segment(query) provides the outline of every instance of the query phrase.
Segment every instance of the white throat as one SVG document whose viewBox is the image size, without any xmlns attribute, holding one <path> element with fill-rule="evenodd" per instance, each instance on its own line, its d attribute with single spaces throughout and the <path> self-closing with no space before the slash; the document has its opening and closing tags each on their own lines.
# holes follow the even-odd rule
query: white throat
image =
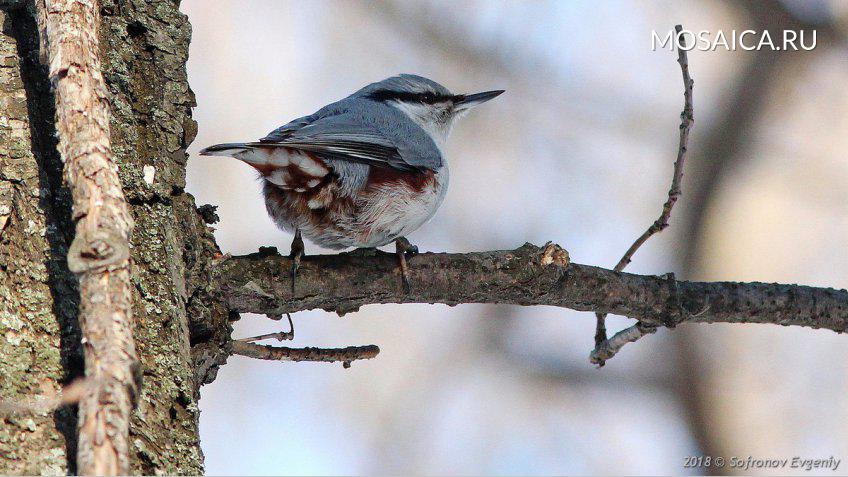
<svg viewBox="0 0 848 477">
<path fill-rule="evenodd" d="M 433 108 L 423 104 L 408 103 L 399 101 L 392 101 L 388 103 L 402 112 L 408 117 L 422 128 L 431 138 L 435 143 L 441 152 L 444 153 L 444 148 L 456 117 L 452 117 L 446 121 L 440 121 L 435 117 Z"/>
</svg>

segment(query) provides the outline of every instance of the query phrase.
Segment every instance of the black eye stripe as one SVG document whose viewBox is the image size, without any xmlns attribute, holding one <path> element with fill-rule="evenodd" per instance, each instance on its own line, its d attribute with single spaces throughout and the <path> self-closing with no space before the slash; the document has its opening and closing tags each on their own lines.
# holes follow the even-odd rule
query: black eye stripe
<svg viewBox="0 0 848 477">
<path fill-rule="evenodd" d="M 407 102 L 418 102 L 428 104 L 432 104 L 451 100 L 455 100 L 461 97 L 461 95 L 439 94 L 431 92 L 424 92 L 420 93 L 385 90 L 380 90 L 372 92 L 365 97 L 377 101 L 388 101 L 393 100 Z"/>
</svg>

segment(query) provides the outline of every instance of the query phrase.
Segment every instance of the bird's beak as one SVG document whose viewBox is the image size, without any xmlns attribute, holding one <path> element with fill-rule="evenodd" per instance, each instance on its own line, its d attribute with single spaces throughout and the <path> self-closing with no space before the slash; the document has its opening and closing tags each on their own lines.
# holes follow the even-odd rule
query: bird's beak
<svg viewBox="0 0 848 477">
<path fill-rule="evenodd" d="M 494 98 L 505 92 L 505 90 L 495 90 L 493 91 L 489 91 L 468 95 L 464 95 L 454 103 L 456 110 L 461 111 L 467 110 Z"/>
</svg>

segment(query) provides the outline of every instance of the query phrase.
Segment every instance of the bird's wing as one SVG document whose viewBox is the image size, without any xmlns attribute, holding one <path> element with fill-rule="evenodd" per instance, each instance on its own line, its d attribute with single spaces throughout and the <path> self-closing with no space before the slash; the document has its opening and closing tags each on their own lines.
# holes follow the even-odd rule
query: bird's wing
<svg viewBox="0 0 848 477">
<path fill-rule="evenodd" d="M 350 114 L 323 117 L 284 135 L 274 134 L 262 139 L 259 143 L 248 143 L 252 146 L 276 146 L 296 149 L 313 153 L 324 159 L 339 160 L 363 163 L 380 167 L 391 167 L 402 170 L 413 170 L 418 169 L 404 161 L 395 144 L 381 133 L 377 128 L 362 121 Z"/>
<path fill-rule="evenodd" d="M 392 124 L 407 124 L 406 128 L 415 128 L 420 130 L 403 131 L 404 128 L 390 128 L 383 124 L 355 111 L 347 110 L 337 114 L 323 115 L 317 114 L 295 120 L 273 131 L 259 142 L 247 144 L 254 147 L 285 147 L 312 153 L 323 159 L 346 161 L 366 164 L 378 167 L 388 167 L 403 171 L 420 171 L 424 169 L 434 169 L 441 164 L 440 153 L 436 147 L 422 147 L 413 141 L 429 146 L 433 143 L 420 129 L 404 117 L 393 118 Z M 415 135 L 424 135 L 420 139 Z"/>
<path fill-rule="evenodd" d="M 267 142 L 269 143 L 282 141 L 293 133 L 319 119 L 318 113 L 316 113 L 311 115 L 302 117 L 291 121 L 288 123 L 272 131 L 266 136 L 259 141 L 264 143 Z"/>
</svg>

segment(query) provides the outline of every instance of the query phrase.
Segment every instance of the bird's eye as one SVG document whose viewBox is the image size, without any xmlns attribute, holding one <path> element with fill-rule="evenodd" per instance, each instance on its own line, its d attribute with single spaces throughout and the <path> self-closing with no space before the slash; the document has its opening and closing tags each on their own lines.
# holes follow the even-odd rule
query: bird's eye
<svg viewBox="0 0 848 477">
<path fill-rule="evenodd" d="M 423 96 L 424 101 L 430 103 L 435 102 L 436 97 L 435 96 L 433 93 L 425 93 Z"/>
</svg>

